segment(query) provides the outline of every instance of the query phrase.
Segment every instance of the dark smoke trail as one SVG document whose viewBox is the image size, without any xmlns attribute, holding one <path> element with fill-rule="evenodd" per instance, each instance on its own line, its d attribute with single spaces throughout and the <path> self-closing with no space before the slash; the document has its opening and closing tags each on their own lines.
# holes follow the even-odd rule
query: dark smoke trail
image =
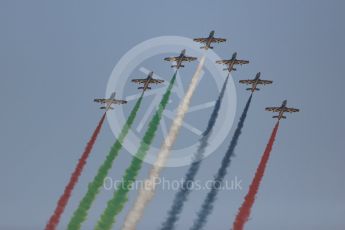
<svg viewBox="0 0 345 230">
<path fill-rule="evenodd" d="M 110 170 L 115 159 L 118 155 L 122 147 L 122 144 L 130 129 L 134 121 L 142 101 L 142 97 L 140 97 L 133 108 L 117 139 L 113 145 L 105 160 L 98 170 L 96 175 L 93 180 L 89 185 L 86 193 L 80 202 L 78 207 L 75 211 L 68 225 L 67 230 L 76 230 L 81 228 L 81 224 L 86 220 L 88 212 L 100 189 L 103 184 L 104 180 L 108 174 L 109 170 Z"/>
<path fill-rule="evenodd" d="M 190 230 L 198 230 L 203 228 L 207 221 L 208 216 L 212 212 L 214 203 L 219 190 L 224 178 L 227 173 L 227 169 L 231 162 L 231 158 L 234 154 L 234 151 L 241 133 L 242 128 L 252 99 L 252 93 L 249 98 L 243 111 L 231 142 L 229 147 L 225 155 L 222 160 L 221 166 L 218 170 L 213 182 L 213 185 L 210 191 L 207 195 L 203 203 L 201 208 L 197 214 L 197 218 L 194 222 Z"/>
<path fill-rule="evenodd" d="M 104 113 L 99 122 L 96 128 L 93 133 L 91 138 L 87 144 L 87 145 L 80 159 L 79 160 L 75 169 L 71 176 L 69 181 L 63 193 L 58 201 L 57 205 L 53 214 L 50 219 L 45 228 L 47 230 L 52 230 L 56 229 L 57 225 L 58 225 L 60 218 L 68 202 L 72 192 L 79 178 L 90 154 L 94 144 L 100 131 L 105 119 L 106 113 Z"/>
<path fill-rule="evenodd" d="M 196 153 L 195 153 L 193 161 L 188 170 L 184 178 L 183 186 L 176 194 L 172 205 L 168 213 L 168 217 L 162 225 L 161 230 L 169 230 L 174 229 L 175 225 L 178 220 L 179 216 L 182 211 L 185 202 L 186 202 L 187 198 L 191 191 L 190 189 L 190 185 L 194 180 L 195 176 L 197 173 L 201 164 L 204 154 L 205 150 L 208 145 L 208 141 L 218 116 L 219 111 L 228 81 L 229 75 L 228 75 L 224 83 L 211 115 L 206 129 L 202 135 L 199 146 Z"/>
<path fill-rule="evenodd" d="M 262 157 L 256 172 L 253 180 L 249 188 L 249 190 L 246 196 L 242 205 L 239 210 L 235 220 L 233 224 L 233 230 L 242 230 L 250 215 L 251 209 L 255 201 L 255 198 L 257 193 L 259 189 L 260 184 L 264 175 L 265 169 L 270 156 L 271 151 L 273 146 L 278 129 L 279 125 L 279 121 L 278 121 L 275 126 L 273 130 L 270 138 Z"/>
</svg>

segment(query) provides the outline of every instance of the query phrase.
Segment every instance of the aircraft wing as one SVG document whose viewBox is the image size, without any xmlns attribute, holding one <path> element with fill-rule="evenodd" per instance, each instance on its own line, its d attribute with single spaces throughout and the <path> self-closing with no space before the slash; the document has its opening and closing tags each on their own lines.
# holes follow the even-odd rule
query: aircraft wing
<svg viewBox="0 0 345 230">
<path fill-rule="evenodd" d="M 119 100 L 113 99 L 112 102 L 112 104 L 125 104 L 128 102 L 124 100 Z"/>
<path fill-rule="evenodd" d="M 135 83 L 143 84 L 144 83 L 148 80 L 146 79 L 132 79 L 131 81 Z"/>
<path fill-rule="evenodd" d="M 175 62 L 182 60 L 182 61 L 186 61 L 190 62 L 193 61 L 197 59 L 196 57 L 192 57 L 184 56 L 185 57 L 180 58 L 182 57 L 169 57 L 163 59 L 166 61 L 171 61 L 169 62 L 177 61 Z"/>
<path fill-rule="evenodd" d="M 283 109 L 280 107 L 268 107 L 264 109 L 267 111 L 275 112 L 279 112 Z"/>
<path fill-rule="evenodd" d="M 246 60 L 233 60 L 229 59 L 231 60 L 219 60 L 215 62 L 218 64 L 229 64 L 233 62 L 235 64 L 241 64 L 239 65 L 247 64 L 250 62 Z"/>
<path fill-rule="evenodd" d="M 212 38 L 212 42 L 215 43 L 219 43 L 224 42 L 227 40 L 223 38 Z"/>
<path fill-rule="evenodd" d="M 164 82 L 164 80 L 156 79 L 152 79 L 151 78 L 150 83 L 159 84 Z"/>
<path fill-rule="evenodd" d="M 291 108 L 286 108 L 285 111 L 288 112 L 292 113 L 295 112 L 299 112 L 299 109 Z"/>
<path fill-rule="evenodd" d="M 242 64 L 247 64 L 250 62 L 246 60 L 235 60 L 235 64 L 244 65 Z"/>
<path fill-rule="evenodd" d="M 194 39 L 193 40 L 193 41 L 201 43 L 206 43 L 208 39 L 209 38 L 196 38 Z"/>
<path fill-rule="evenodd" d="M 258 84 L 263 84 L 264 85 L 268 84 L 272 84 L 273 81 L 267 80 L 260 80 L 259 79 Z"/>
<path fill-rule="evenodd" d="M 194 57 L 184 56 L 182 59 L 182 61 L 186 61 L 190 62 L 195 60 L 198 58 Z"/>
<path fill-rule="evenodd" d="M 239 83 L 244 84 L 248 84 L 246 85 L 253 84 L 255 83 L 255 80 L 240 80 Z"/>
<path fill-rule="evenodd" d="M 227 64 L 231 62 L 231 60 L 219 60 L 215 62 L 218 64 Z"/>
<path fill-rule="evenodd" d="M 105 99 L 94 99 L 94 102 L 100 103 L 104 104 L 105 103 Z"/>
<path fill-rule="evenodd" d="M 163 59 L 166 61 L 170 61 L 170 62 L 174 61 L 178 61 L 178 57 L 168 57 Z"/>
</svg>

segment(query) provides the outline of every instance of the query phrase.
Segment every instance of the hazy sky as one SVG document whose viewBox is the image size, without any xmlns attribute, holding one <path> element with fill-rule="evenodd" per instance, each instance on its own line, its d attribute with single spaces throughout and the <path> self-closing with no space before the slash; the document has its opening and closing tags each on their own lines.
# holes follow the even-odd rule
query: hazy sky
<svg viewBox="0 0 345 230">
<path fill-rule="evenodd" d="M 245 58 L 251 61 L 250 65 L 239 68 L 234 74 L 237 97 L 236 125 L 239 115 L 249 95 L 237 81 L 254 77 L 256 72 L 261 71 L 263 79 L 273 79 L 274 85 L 264 87 L 255 95 L 226 180 L 230 180 L 236 176 L 242 180 L 243 191 L 221 191 L 213 212 L 205 229 L 230 229 L 237 211 L 243 200 L 274 123 L 270 113 L 263 111 L 264 107 L 278 105 L 286 98 L 289 105 L 302 109 L 300 113 L 289 115 L 287 120 L 282 121 L 265 176 L 257 198 L 247 229 L 336 229 L 345 229 L 344 215 L 345 211 L 344 150 L 345 113 L 343 97 L 345 80 L 343 72 L 345 2 L 341 0 L 239 1 L 181 1 L 90 1 L 1 0 L 0 5 L 0 100 L 2 107 L 0 115 L 0 178 L 2 182 L 0 201 L 0 229 L 42 229 L 52 213 L 76 163 L 102 112 L 92 101 L 94 97 L 103 97 L 112 69 L 124 54 L 138 43 L 157 36 L 174 35 L 192 38 L 206 36 L 212 30 L 216 30 L 216 35 L 230 39 L 227 44 L 215 46 L 215 52 L 221 57 L 230 58 L 232 52 L 237 51 L 240 58 Z M 106 122 L 62 219 L 59 228 L 65 229 L 69 219 L 116 138 Z M 147 209 L 144 219 L 140 223 L 140 229 L 157 229 L 166 216 L 175 192 L 158 189 L 156 196 Z M 211 179 L 216 172 L 233 133 L 233 128 L 220 148 L 204 161 L 197 177 L 201 180 Z M 185 229 L 190 226 L 207 191 L 194 191 L 191 195 L 178 224 L 178 229 Z M 89 218 L 84 225 L 85 229 L 92 229 L 112 192 L 102 190 L 91 209 Z M 123 149 L 109 175 L 119 180 L 132 157 Z M 201 84 L 193 98 L 192 104 L 214 100 L 219 92 L 208 90 L 208 84 Z M 202 131 L 205 127 L 211 109 L 198 116 L 190 112 L 185 119 Z M 168 64 L 158 60 L 147 65 L 168 80 L 172 74 Z M 169 179 L 181 179 L 188 167 L 164 169 L 163 176 Z M 119 217 L 114 229 L 119 229 L 138 192 L 131 191 L 129 202 Z M 181 71 L 185 88 L 196 66 L 194 62 Z M 177 141 L 177 146 L 188 144 L 189 136 L 193 142 L 198 138 L 183 132 Z M 145 179 L 151 165 L 145 164 L 138 178 Z M 178 105 L 178 97 L 172 96 L 171 108 Z M 138 117 L 142 117 L 149 103 L 147 99 Z M 157 137 L 153 146 L 160 146 L 162 138 Z M 145 76 L 140 71 L 136 70 L 136 75 Z"/>
</svg>

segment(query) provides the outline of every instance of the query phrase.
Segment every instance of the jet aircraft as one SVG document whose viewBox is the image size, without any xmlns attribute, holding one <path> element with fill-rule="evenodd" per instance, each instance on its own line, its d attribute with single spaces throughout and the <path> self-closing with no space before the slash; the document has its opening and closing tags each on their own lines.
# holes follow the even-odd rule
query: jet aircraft
<svg viewBox="0 0 345 230">
<path fill-rule="evenodd" d="M 227 66 L 228 67 L 223 69 L 223 70 L 227 70 L 230 74 L 231 71 L 236 71 L 235 65 L 240 65 L 247 64 L 250 62 L 246 60 L 240 60 L 236 59 L 237 55 L 236 51 L 234 54 L 233 52 L 232 58 L 228 60 L 220 60 L 216 61 L 216 63 L 221 64 L 223 64 Z"/>
<path fill-rule="evenodd" d="M 277 116 L 273 116 L 273 118 L 277 118 L 278 120 L 282 119 L 286 119 L 286 116 L 284 116 L 285 111 L 286 112 L 292 113 L 297 112 L 299 112 L 299 109 L 294 108 L 290 108 L 286 106 L 287 104 L 287 100 L 284 100 L 281 106 L 279 107 L 268 107 L 265 109 L 266 111 L 277 112 L 278 114 Z"/>
<path fill-rule="evenodd" d="M 176 67 L 176 69 L 180 69 L 178 68 L 183 67 L 185 66 L 181 64 L 185 61 L 186 61 L 190 62 L 195 60 L 198 58 L 194 57 L 190 57 L 185 55 L 186 51 L 185 49 L 183 50 L 182 50 L 179 56 L 174 57 L 170 57 L 164 58 L 165 61 L 176 62 L 176 65 L 172 65 L 171 68 Z"/>
<path fill-rule="evenodd" d="M 137 88 L 139 89 L 143 89 L 143 92 L 147 91 L 145 90 L 149 90 L 152 88 L 148 85 L 153 84 L 159 84 L 164 82 L 164 80 L 156 79 L 153 78 L 153 71 L 152 71 L 148 74 L 147 78 L 141 79 L 132 79 L 132 82 L 135 83 L 139 84 L 143 84 L 144 85 Z"/>
<path fill-rule="evenodd" d="M 116 104 L 125 104 L 128 102 L 124 100 L 119 100 L 115 99 L 115 97 L 116 93 L 114 91 L 108 99 L 100 99 L 98 98 L 94 99 L 94 102 L 100 103 L 105 105 L 103 106 L 101 106 L 100 109 L 105 109 L 107 112 L 110 108 L 112 111 L 113 107 L 112 109 L 111 105 Z"/>
<path fill-rule="evenodd" d="M 255 75 L 257 76 L 253 79 L 244 80 L 240 80 L 239 83 L 243 84 L 252 85 L 251 88 L 247 88 L 246 90 L 251 90 L 251 92 L 253 92 L 257 90 L 261 90 L 256 86 L 261 85 L 272 84 L 273 81 L 269 80 L 264 80 L 260 79 L 260 77 L 261 73 L 259 72 Z"/>
<path fill-rule="evenodd" d="M 205 45 L 199 48 L 207 50 L 209 49 L 213 49 L 214 48 L 210 45 L 213 43 L 221 43 L 226 41 L 226 39 L 224 38 L 216 38 L 214 37 L 215 31 L 211 31 L 208 37 L 204 38 L 197 38 L 193 39 L 193 41 L 198 42 L 203 44 Z"/>
</svg>

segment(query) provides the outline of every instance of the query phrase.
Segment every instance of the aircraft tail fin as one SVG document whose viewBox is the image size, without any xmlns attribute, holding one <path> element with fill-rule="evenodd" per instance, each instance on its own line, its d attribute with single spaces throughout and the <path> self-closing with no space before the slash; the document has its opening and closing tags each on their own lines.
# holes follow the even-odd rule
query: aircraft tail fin
<svg viewBox="0 0 345 230">
<path fill-rule="evenodd" d="M 107 108 L 108 107 L 103 106 L 99 108 L 102 109 L 108 109 L 113 110 L 115 108 L 111 107 Z"/>
<path fill-rule="evenodd" d="M 245 89 L 248 90 L 259 91 L 261 89 L 257 88 L 253 88 L 255 89 L 249 88 Z"/>
<path fill-rule="evenodd" d="M 271 118 L 279 118 L 279 116 L 274 116 Z M 286 119 L 286 116 L 283 116 L 280 118 L 285 119 Z"/>
<path fill-rule="evenodd" d="M 178 66 L 176 65 L 171 65 L 171 68 L 177 68 Z M 179 65 L 179 67 L 179 68 L 184 67 L 186 66 L 182 65 Z"/>
<path fill-rule="evenodd" d="M 206 50 L 210 48 L 211 49 L 213 49 L 213 47 L 203 46 L 199 48 L 204 49 Z"/>
<path fill-rule="evenodd" d="M 146 89 L 150 90 L 152 88 L 150 87 L 146 87 Z M 144 87 L 138 87 L 138 89 L 144 89 Z"/>
</svg>

